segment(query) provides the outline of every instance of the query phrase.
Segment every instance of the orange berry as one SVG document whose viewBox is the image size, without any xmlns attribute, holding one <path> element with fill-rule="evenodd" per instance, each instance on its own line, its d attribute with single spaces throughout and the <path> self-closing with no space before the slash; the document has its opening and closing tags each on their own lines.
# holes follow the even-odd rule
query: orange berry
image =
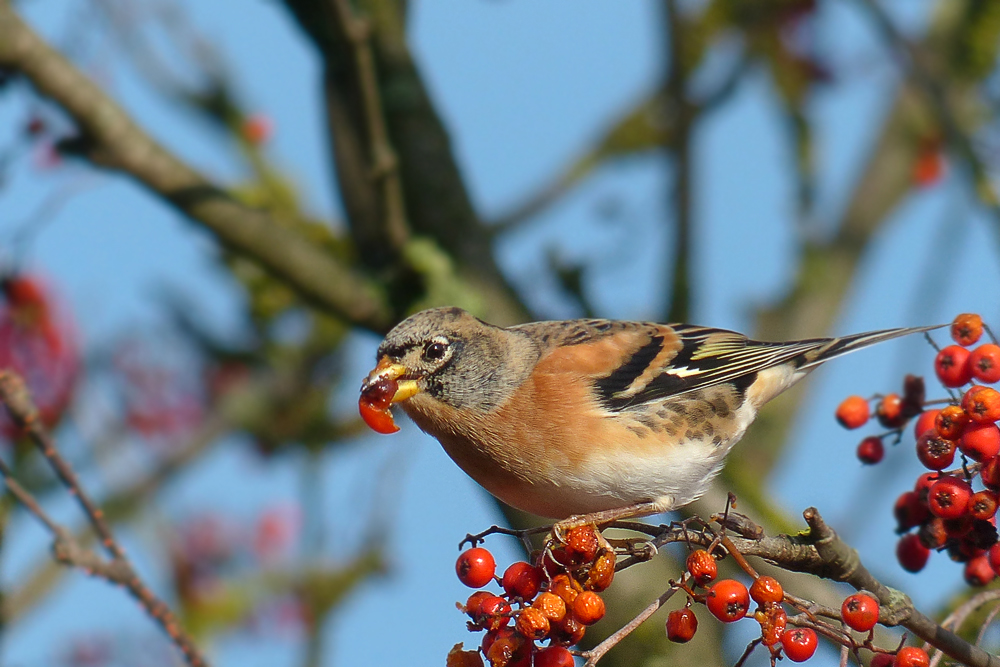
<svg viewBox="0 0 1000 667">
<path fill-rule="evenodd" d="M 897 393 L 891 393 L 884 396 L 876 408 L 876 416 L 880 424 L 887 428 L 898 428 L 905 423 L 906 418 L 903 412 L 903 400 Z"/>
<path fill-rule="evenodd" d="M 995 422 L 1000 419 L 1000 392 L 990 387 L 973 386 L 963 397 L 962 406 L 972 421 L 982 424 Z"/>
<path fill-rule="evenodd" d="M 765 610 L 759 610 L 755 613 L 755 617 L 761 625 L 761 638 L 764 645 L 771 647 L 778 643 L 785 632 L 787 627 L 787 614 L 779 604 L 768 605 Z"/>
<path fill-rule="evenodd" d="M 528 607 L 521 610 L 517 616 L 515 626 L 517 631 L 528 639 L 535 640 L 539 640 L 543 639 L 548 635 L 550 628 L 550 622 L 543 612 L 536 608 Z"/>
<path fill-rule="evenodd" d="M 244 120 L 240 129 L 243 138 L 249 143 L 255 145 L 259 145 L 267 141 L 273 133 L 273 124 L 269 117 L 262 114 L 255 114 L 248 117 Z"/>
<path fill-rule="evenodd" d="M 954 440 L 960 437 L 968 420 L 968 416 L 963 408 L 957 405 L 949 405 L 940 411 L 934 421 L 934 427 L 940 437 L 945 439 Z"/>
<path fill-rule="evenodd" d="M 781 638 L 781 643 L 787 657 L 794 662 L 802 662 L 809 659 L 815 654 L 818 644 L 818 638 L 815 632 L 809 628 L 793 628 L 785 632 Z"/>
<path fill-rule="evenodd" d="M 983 332 L 983 323 L 981 318 L 978 314 L 964 313 L 959 315 L 954 319 L 950 329 L 951 335 L 954 341 L 959 344 L 966 347 L 976 343 L 980 338 Z"/>
<path fill-rule="evenodd" d="M 870 416 L 870 408 L 867 400 L 860 396 L 854 395 L 846 398 L 838 407 L 835 414 L 837 421 L 845 428 L 850 429 L 854 429 L 858 428 L 866 423 Z"/>
<path fill-rule="evenodd" d="M 772 577 L 768 576 L 760 576 L 754 581 L 749 590 L 750 597 L 759 604 L 780 603 L 783 599 L 783 589 L 780 583 Z"/>
<path fill-rule="evenodd" d="M 565 601 L 555 593 L 545 592 L 538 595 L 533 602 L 531 606 L 539 610 L 550 622 L 557 623 L 562 621 L 566 615 L 567 607 Z"/>
<path fill-rule="evenodd" d="M 589 568 L 587 577 L 583 584 L 584 589 L 600 592 L 608 588 L 611 584 L 614 578 L 616 557 L 613 551 L 609 549 L 603 549 L 598 555 L 592 566 Z"/>
<path fill-rule="evenodd" d="M 972 495 L 969 501 L 968 512 L 973 518 L 983 520 L 989 520 L 997 513 L 997 499 L 995 494 L 989 491 L 980 491 Z"/>
<path fill-rule="evenodd" d="M 550 583 L 548 591 L 563 599 L 569 609 L 580 592 L 580 586 L 566 574 L 559 574 L 554 577 Z"/>
<path fill-rule="evenodd" d="M 577 596 L 573 603 L 573 615 L 575 619 L 585 626 L 593 625 L 602 619 L 605 614 L 605 604 L 600 595 L 592 591 L 584 591 Z"/>
<path fill-rule="evenodd" d="M 971 352 L 969 359 L 969 364 L 973 377 L 982 382 L 989 383 L 994 383 L 1000 380 L 1000 346 L 992 343 L 988 343 L 980 346 Z"/>
<path fill-rule="evenodd" d="M 575 527 L 569 530 L 566 535 L 565 542 L 565 549 L 567 554 L 573 562 L 577 563 L 590 562 L 594 560 L 599 544 L 597 535 L 593 526 L 585 525 Z"/>
<path fill-rule="evenodd" d="M 704 586 L 712 582 L 716 578 L 718 571 L 716 560 L 710 553 L 702 549 L 691 552 L 687 558 L 686 565 L 688 570 L 695 581 L 699 585 Z"/>
</svg>

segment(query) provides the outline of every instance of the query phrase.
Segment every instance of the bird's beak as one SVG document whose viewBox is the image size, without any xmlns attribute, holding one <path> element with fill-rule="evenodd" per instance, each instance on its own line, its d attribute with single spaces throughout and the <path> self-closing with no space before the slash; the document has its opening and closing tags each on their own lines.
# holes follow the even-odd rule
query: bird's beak
<svg viewBox="0 0 1000 667">
<path fill-rule="evenodd" d="M 362 386 L 362 394 L 368 388 L 373 386 L 381 380 L 388 379 L 396 382 L 397 389 L 391 400 L 393 404 L 410 398 L 421 391 L 418 380 L 412 377 L 411 371 L 404 365 L 392 362 L 388 357 L 382 357 L 376 366 L 365 379 Z"/>
</svg>

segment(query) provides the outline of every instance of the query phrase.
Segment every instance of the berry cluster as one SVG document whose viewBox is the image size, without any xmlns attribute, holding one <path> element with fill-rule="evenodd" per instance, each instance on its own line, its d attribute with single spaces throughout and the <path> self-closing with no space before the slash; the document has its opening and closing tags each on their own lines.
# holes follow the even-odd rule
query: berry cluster
<svg viewBox="0 0 1000 667">
<path fill-rule="evenodd" d="M 699 549 L 689 553 L 686 564 L 693 588 L 683 587 L 688 596 L 685 606 L 670 612 L 666 624 L 667 637 L 678 644 L 691 641 L 699 626 L 691 606 L 696 603 L 702 603 L 714 617 L 724 623 L 731 623 L 750 616 L 760 624 L 761 634 L 747 650 L 761 644 L 769 649 L 772 665 L 783 655 L 793 662 L 802 662 L 814 656 L 818 646 L 818 634 L 812 627 L 793 627 L 784 606 L 785 596 L 781 583 L 769 576 L 756 576 L 749 589 L 742 583 L 734 579 L 723 579 L 716 581 L 718 570 L 715 558 L 709 550 Z M 874 598 L 864 593 L 857 593 L 844 600 L 841 609 L 841 619 L 846 626 L 858 632 L 869 633 L 867 640 L 859 645 L 875 650 L 871 643 L 871 632 L 879 619 L 879 604 Z M 901 649 L 895 657 L 896 667 L 918 667 L 927 664 L 927 654 L 920 649 Z M 886 665 L 894 663 L 893 655 L 880 649 L 875 654 Z M 758 605 L 753 614 L 749 614 L 751 600 Z M 912 660 L 923 655 L 923 662 Z M 694 588 L 701 588 L 705 593 L 697 593 Z"/>
<path fill-rule="evenodd" d="M 920 476 L 913 489 L 900 495 L 893 507 L 901 539 L 897 546 L 897 558 L 905 570 L 918 573 L 926 564 L 932 550 L 945 550 L 954 561 L 965 563 L 965 579 L 972 585 L 985 586 L 1000 572 L 1000 546 L 997 542 L 996 517 L 1000 488 L 1000 392 L 986 385 L 1000 382 L 1000 350 L 995 337 L 977 314 L 963 314 L 956 317 L 951 326 L 952 344 L 938 350 L 934 364 L 935 375 L 949 394 L 948 400 L 925 401 L 923 379 L 907 375 L 902 396 L 893 393 L 878 398 L 874 416 L 890 432 L 864 438 L 858 448 L 858 457 L 867 464 L 877 463 L 884 457 L 883 439 L 893 435 L 898 443 L 904 428 L 913 418 L 916 456 L 922 465 L 931 471 Z M 848 429 L 858 428 L 868 422 L 871 415 L 869 400 L 853 395 L 842 402 L 836 411 L 837 420 Z M 993 341 L 976 345 L 986 331 Z"/>
<path fill-rule="evenodd" d="M 609 587 L 614 577 L 616 557 L 614 550 L 592 526 L 579 526 L 567 531 L 561 543 L 546 547 L 531 563 L 522 561 L 511 564 L 501 577 L 497 577 L 495 559 L 486 548 L 474 547 L 462 552 L 456 563 L 456 572 L 461 582 L 472 588 L 483 588 L 495 580 L 504 590 L 499 595 L 483 590 L 474 592 L 460 609 L 470 617 L 469 631 L 486 631 L 480 645 L 480 652 L 493 667 L 571 667 L 576 663 L 568 647 L 581 641 L 587 627 L 601 620 L 605 613 L 605 604 L 599 593 Z M 456 651 L 449 658 L 449 665 L 482 665 L 478 652 Z M 537 644 L 546 640 L 550 643 L 544 648 Z"/>
</svg>

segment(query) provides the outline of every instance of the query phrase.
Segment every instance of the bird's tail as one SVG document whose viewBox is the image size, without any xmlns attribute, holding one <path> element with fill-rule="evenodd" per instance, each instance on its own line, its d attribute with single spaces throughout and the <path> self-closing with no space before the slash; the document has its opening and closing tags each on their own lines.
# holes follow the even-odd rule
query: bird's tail
<svg viewBox="0 0 1000 667">
<path fill-rule="evenodd" d="M 857 334 L 828 339 L 824 344 L 804 352 L 801 357 L 802 361 L 798 368 L 802 370 L 808 370 L 829 360 L 884 341 L 911 334 L 929 331 L 941 328 L 948 325 L 933 325 L 929 326 L 891 329 Z"/>
</svg>

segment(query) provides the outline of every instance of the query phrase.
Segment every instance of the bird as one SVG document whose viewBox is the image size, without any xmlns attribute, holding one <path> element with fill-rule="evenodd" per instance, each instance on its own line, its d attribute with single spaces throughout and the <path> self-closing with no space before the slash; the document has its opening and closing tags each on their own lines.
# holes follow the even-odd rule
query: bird
<svg viewBox="0 0 1000 667">
<path fill-rule="evenodd" d="M 733 331 L 694 325 L 596 319 L 534 322 L 507 327 L 494 326 L 457 307 L 441 307 L 414 313 L 392 329 L 377 348 L 377 365 L 362 382 L 361 411 L 375 430 L 396 430 L 387 406 L 398 405 L 420 429 L 436 438 L 453 461 L 487 491 L 514 508 L 559 521 L 563 527 L 642 517 L 678 509 L 701 497 L 763 405 L 828 360 L 897 337 L 939 328 L 935 326 L 891 329 L 838 337 L 779 342 L 757 342 Z M 381 413 L 389 422 L 377 423 Z"/>
</svg>

